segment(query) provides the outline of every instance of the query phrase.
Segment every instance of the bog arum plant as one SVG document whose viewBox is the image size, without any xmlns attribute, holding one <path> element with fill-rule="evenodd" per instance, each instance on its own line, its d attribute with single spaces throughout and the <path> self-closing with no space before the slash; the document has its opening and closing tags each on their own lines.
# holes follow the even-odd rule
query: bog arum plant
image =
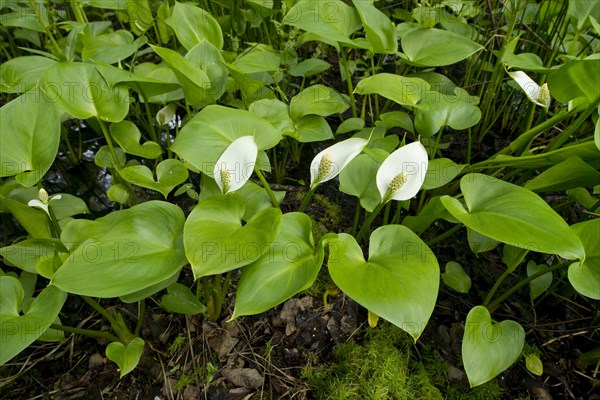
<svg viewBox="0 0 600 400">
<path fill-rule="evenodd" d="M 240 189 L 249 179 L 255 166 L 258 153 L 258 148 L 253 136 L 243 136 L 233 141 L 225 150 L 216 163 L 213 172 L 213 176 L 222 193 L 226 194 Z"/>
<path fill-rule="evenodd" d="M 57 195 L 49 196 L 45 189 L 41 188 L 38 193 L 38 199 L 33 199 L 28 202 L 28 206 L 41 209 L 45 211 L 48 216 L 51 217 L 51 215 L 49 210 L 49 206 L 50 202 L 61 199 L 61 195 Z"/>
<path fill-rule="evenodd" d="M 310 190 L 306 195 L 299 209 L 300 213 L 304 211 L 311 197 L 319 184 L 333 179 L 357 156 L 361 153 L 368 143 L 368 140 L 360 138 L 351 138 L 335 144 L 323 150 L 314 157 L 311 163 L 310 171 L 311 177 Z"/>
<path fill-rule="evenodd" d="M 523 71 L 512 71 L 508 73 L 523 90 L 530 101 L 534 102 L 536 104 L 546 108 L 550 106 L 551 99 L 550 92 L 546 83 L 540 86 L 533 80 Z"/>
<path fill-rule="evenodd" d="M 379 168 L 376 175 L 376 184 L 382 200 L 365 221 L 356 237 L 359 241 L 365 236 L 373 220 L 381 210 L 390 200 L 403 201 L 413 198 L 419 191 L 423 185 L 428 167 L 428 153 L 420 142 L 414 142 L 398 149 L 391 153 L 383 162 Z"/>
<path fill-rule="evenodd" d="M 424 181 L 428 166 L 428 153 L 420 142 L 414 142 L 396 150 L 387 157 L 379 168 L 376 177 L 376 183 L 384 204 L 391 200 L 403 201 L 413 198 L 418 192 L 422 186 Z"/>
<path fill-rule="evenodd" d="M 330 180 L 336 177 L 357 155 L 361 153 L 364 148 L 368 143 L 368 140 L 360 138 L 351 138 L 335 144 L 323 150 L 314 157 L 311 163 L 311 189 L 322 183 Z"/>
</svg>

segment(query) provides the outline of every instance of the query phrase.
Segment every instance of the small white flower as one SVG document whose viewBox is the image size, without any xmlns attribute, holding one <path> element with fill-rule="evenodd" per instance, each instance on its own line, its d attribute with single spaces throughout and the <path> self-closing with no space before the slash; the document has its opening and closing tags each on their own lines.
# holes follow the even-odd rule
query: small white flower
<svg viewBox="0 0 600 400">
<path fill-rule="evenodd" d="M 546 108 L 550 107 L 551 100 L 550 93 L 548 87 L 546 83 L 541 86 L 541 87 L 534 81 L 523 71 L 512 71 L 508 73 L 519 85 L 523 90 L 529 99 L 536 104 Z"/>
<path fill-rule="evenodd" d="M 311 175 L 311 188 L 319 184 L 335 178 L 351 160 L 361 153 L 369 141 L 361 138 L 351 138 L 335 144 L 325 149 L 315 156 L 311 163 L 310 171 Z"/>
<path fill-rule="evenodd" d="M 224 194 L 238 190 L 247 182 L 252 174 L 258 154 L 258 148 L 253 136 L 243 136 L 235 140 L 227 147 L 214 166 L 213 176 L 219 187 Z"/>
<path fill-rule="evenodd" d="M 54 195 L 49 197 L 47 192 L 45 189 L 41 188 L 38 193 L 38 199 L 33 199 L 28 202 L 28 206 L 43 209 L 50 217 L 49 206 L 49 202 L 61 199 L 61 195 Z"/>
<path fill-rule="evenodd" d="M 383 162 L 378 170 L 376 177 L 376 183 L 379 191 L 384 203 L 393 200 L 403 201 L 413 198 L 418 192 L 423 184 L 428 166 L 428 153 L 420 142 L 414 142 L 398 149 L 389 155 Z"/>
</svg>

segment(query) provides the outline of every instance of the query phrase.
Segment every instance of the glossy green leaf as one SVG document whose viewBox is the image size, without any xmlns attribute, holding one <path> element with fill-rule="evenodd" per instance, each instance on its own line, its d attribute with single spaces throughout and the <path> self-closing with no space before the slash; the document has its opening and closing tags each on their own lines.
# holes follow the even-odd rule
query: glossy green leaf
<svg viewBox="0 0 600 400">
<path fill-rule="evenodd" d="M 117 297 L 138 291 L 163 281 L 179 271 L 186 261 L 183 249 L 181 235 L 183 230 L 184 216 L 180 208 L 172 204 L 159 201 L 149 201 L 128 209 L 113 212 L 94 221 L 86 220 L 74 220 L 64 228 L 60 238 L 70 251 L 70 255 L 52 278 L 52 283 L 63 290 L 72 293 L 97 297 Z"/>
<path fill-rule="evenodd" d="M 437 158 L 429 161 L 428 167 L 424 183 L 423 184 L 422 189 L 427 190 L 434 189 L 445 185 L 453 180 L 467 165 L 461 164 L 455 164 L 452 160 L 445 158 Z"/>
<path fill-rule="evenodd" d="M 245 206 L 242 198 L 236 195 L 214 195 L 205 199 L 191 212 L 186 221 L 184 229 L 184 243 L 186 256 L 191 265 L 195 279 L 205 276 L 229 271 L 249 264 L 257 260 L 266 251 L 277 235 L 281 224 L 281 210 L 274 208 L 269 208 L 260 212 L 243 226 L 241 221 L 245 211 Z"/>
<path fill-rule="evenodd" d="M 519 357 L 524 345 L 525 333 L 521 325 L 514 321 L 508 320 L 497 323 L 493 323 L 487 309 L 482 306 L 475 306 L 469 313 L 466 319 L 462 347 L 462 359 L 471 387 L 477 386 L 489 381 L 512 365 Z"/>
<path fill-rule="evenodd" d="M 235 307 L 232 319 L 245 315 L 251 315 L 261 313 L 285 301 L 297 293 L 310 287 L 316 278 L 322 264 L 324 255 L 322 246 L 315 252 L 312 234 L 312 220 L 304 213 L 288 213 L 283 215 L 281 230 L 269 249 L 257 260 L 243 269 L 237 291 Z"/>
<path fill-rule="evenodd" d="M 213 105 L 204 108 L 189 121 L 180 131 L 171 148 L 180 157 L 197 169 L 212 176 L 214 165 L 220 156 L 233 141 L 241 136 L 253 135 L 259 150 L 265 150 L 275 146 L 281 139 L 280 133 L 268 122 L 245 110 L 238 110 L 217 105 Z"/>
<path fill-rule="evenodd" d="M 388 17 L 373 5 L 373 0 L 351 0 L 358 13 L 362 22 L 366 35 L 367 40 L 370 42 L 373 52 L 377 54 L 395 54 L 398 49 L 398 40 L 395 27 Z"/>
<path fill-rule="evenodd" d="M 296 128 L 289 115 L 289 108 L 287 104 L 277 99 L 262 99 L 252 103 L 248 109 L 253 114 L 264 119 L 270 123 L 280 132 L 284 135 L 292 135 Z"/>
<path fill-rule="evenodd" d="M 166 48 L 155 46 L 151 46 L 154 51 L 171 67 L 182 87 L 186 100 L 193 105 L 205 105 L 214 103 L 218 97 L 222 94 L 223 87 L 218 87 L 214 85 L 206 70 L 202 66 L 187 59 L 176 51 Z"/>
<path fill-rule="evenodd" d="M 467 237 L 470 249 L 476 254 L 483 252 L 491 251 L 497 247 L 500 243 L 499 241 L 492 239 L 474 230 L 467 227 Z"/>
<path fill-rule="evenodd" d="M 166 22 L 173 30 L 179 41 L 187 50 L 191 49 L 201 41 L 205 40 L 213 44 L 219 51 L 223 46 L 223 34 L 220 26 L 213 16 L 206 11 L 190 3 L 184 3 L 176 2 L 172 10 L 172 15 Z"/>
<path fill-rule="evenodd" d="M 80 214 L 88 214 L 89 210 L 85 202 L 80 198 L 70 194 L 66 193 L 60 193 L 60 198 L 55 198 L 50 202 L 49 207 L 54 213 L 55 217 L 59 220 L 65 219 L 65 218 Z"/>
<path fill-rule="evenodd" d="M 166 66 L 166 64 L 158 65 L 150 63 L 142 63 L 135 66 L 134 73 L 109 65 L 102 65 L 96 64 L 96 68 L 108 83 L 111 87 L 118 85 L 130 88 L 141 94 L 140 102 L 147 98 L 152 102 L 152 98 L 162 95 L 171 100 L 180 100 L 183 96 L 172 96 L 172 92 L 178 93 L 182 93 L 178 82 L 173 71 Z M 175 98 L 171 98 L 166 96 L 170 95 Z"/>
<path fill-rule="evenodd" d="M 133 184 L 160 192 L 166 199 L 169 193 L 177 186 L 187 180 L 188 176 L 188 172 L 186 167 L 181 161 L 174 159 L 167 159 L 159 163 L 156 169 L 156 181 L 153 172 L 145 165 L 138 165 L 126 167 L 120 171 L 120 175 L 127 181 Z"/>
<path fill-rule="evenodd" d="M 553 278 L 552 272 L 548 272 L 530 281 L 530 299 L 533 301 L 547 290 L 550 286 L 552 282 Z M 529 261 L 527 265 L 527 276 L 530 276 L 548 269 L 547 265 L 541 264 L 540 266 L 533 261 Z"/>
<path fill-rule="evenodd" d="M 398 75 L 386 73 L 380 73 L 361 80 L 357 85 L 355 89 L 355 93 L 366 95 L 367 94 L 378 94 L 397 103 L 402 105 L 415 107 L 419 108 L 419 104 L 431 86 L 425 81 L 419 78 L 410 78 Z"/>
<path fill-rule="evenodd" d="M 39 89 L 32 90 L 11 101 L 0 108 L 0 177 L 15 176 L 16 180 L 23 185 L 29 187 L 34 185 L 42 179 L 54 161 L 57 153 L 60 140 L 61 123 L 59 110 L 47 99 Z"/>
<path fill-rule="evenodd" d="M 363 129 L 365 125 L 364 119 L 360 118 L 349 118 L 340 124 L 336 130 L 336 134 L 342 134 L 351 132 Z"/>
<path fill-rule="evenodd" d="M 135 41 L 132 34 L 126 30 L 118 30 L 116 31 L 88 38 L 84 42 L 84 47 L 82 53 L 82 59 L 86 62 L 96 62 L 109 64 L 113 64 L 121 61 L 131 56 L 145 43 L 146 39 L 143 37 Z"/>
<path fill-rule="evenodd" d="M 176 283 L 180 275 L 180 271 L 178 271 L 168 278 L 158 283 L 138 291 L 125 295 L 118 297 L 122 302 L 131 304 L 143 300 L 152 296 L 165 289 L 172 284 Z"/>
<path fill-rule="evenodd" d="M 54 241 L 47 239 L 26 239 L 15 244 L 0 248 L 0 254 L 4 258 L 4 262 L 15 266 L 23 270 L 33 274 L 37 274 L 36 265 L 40 258 L 45 257 L 52 257 L 54 253 L 58 249 Z"/>
<path fill-rule="evenodd" d="M 121 378 L 133 370 L 138 364 L 144 349 L 144 343 L 143 339 L 136 337 L 125 346 L 120 342 L 113 342 L 108 345 L 106 349 L 106 354 L 107 358 L 114 362 L 119 366 L 120 372 L 120 378 Z"/>
<path fill-rule="evenodd" d="M 568 7 L 568 15 L 574 17 L 577 21 L 577 30 L 580 30 L 586 26 L 588 22 L 592 17 L 598 19 L 600 14 L 600 4 L 594 0 L 570 0 Z"/>
<path fill-rule="evenodd" d="M 0 200 L 2 204 L 16 219 L 27 232 L 28 234 L 37 239 L 51 238 L 50 222 L 46 213 L 39 209 L 27 206 L 27 202 L 23 203 L 14 199 L 5 197 L 0 195 Z"/>
<path fill-rule="evenodd" d="M 395 127 L 399 127 L 409 132 L 414 133 L 414 127 L 413 122 L 411 118 L 407 113 L 400 111 L 393 111 L 385 113 L 378 115 L 381 121 L 377 121 L 376 124 L 377 126 L 381 125 L 388 130 Z"/>
<path fill-rule="evenodd" d="M 543 364 L 542 362 L 537 355 L 533 354 L 531 354 L 527 356 L 525 360 L 526 364 L 526 368 L 532 373 L 540 377 L 543 373 Z"/>
<path fill-rule="evenodd" d="M 151 27 L 153 26 L 154 21 L 152 11 L 149 0 L 125 0 L 127 6 L 126 9 L 129 16 L 129 22 L 131 31 L 137 35 L 141 35 Z"/>
<path fill-rule="evenodd" d="M 562 103 L 566 103 L 571 100 L 580 97 L 585 97 L 593 104 L 600 100 L 600 85 L 598 85 L 598 76 L 600 76 L 600 59 L 594 60 L 578 60 L 567 63 L 548 75 L 547 80 L 548 86 L 553 97 Z"/>
<path fill-rule="evenodd" d="M 189 61 L 204 71 L 210 80 L 210 87 L 203 88 L 215 99 L 219 99 L 226 89 L 229 72 L 224 59 L 221 53 L 214 45 L 207 41 L 203 40 L 195 46 L 185 55 L 185 59 Z"/>
<path fill-rule="evenodd" d="M 287 134 L 287 136 L 291 136 L 300 142 L 306 143 L 311 142 L 317 142 L 332 139 L 333 135 L 330 125 L 327 122 L 324 117 L 317 115 L 305 115 L 294 122 L 295 131 Z"/>
<path fill-rule="evenodd" d="M 129 193 L 123 184 L 116 184 L 111 186 L 107 193 L 107 197 L 112 201 L 121 204 L 125 204 L 129 198 Z"/>
<path fill-rule="evenodd" d="M 281 62 L 280 56 L 269 46 L 258 44 L 246 50 L 239 55 L 233 63 L 238 68 L 242 71 L 247 74 L 262 72 L 273 72 L 278 70 Z"/>
<path fill-rule="evenodd" d="M 114 152 L 117 160 L 114 159 L 113 154 L 108 146 L 104 144 L 97 152 L 94 157 L 95 164 L 101 168 L 113 168 L 118 170 L 124 166 L 126 162 L 126 157 L 124 151 L 119 147 L 114 148 Z"/>
<path fill-rule="evenodd" d="M 111 124 L 109 129 L 112 137 L 117 143 L 126 153 L 150 159 L 154 159 L 160 156 L 162 152 L 160 145 L 154 142 L 150 141 L 140 144 L 141 134 L 136 125 L 129 121 L 122 121 L 120 122 Z"/>
<path fill-rule="evenodd" d="M 0 92 L 9 93 L 23 93 L 35 87 L 41 80 L 46 69 L 57 62 L 47 57 L 35 56 L 21 56 L 3 62 L 0 66 Z"/>
<path fill-rule="evenodd" d="M 444 205 L 453 216 L 468 227 L 488 237 L 517 247 L 550 254 L 557 254 L 566 259 L 584 259 L 585 255 L 582 243 L 577 236 L 560 216 L 542 199 L 534 193 L 526 189 L 483 174 L 467 174 L 461 180 L 461 189 L 465 199 L 467 209 L 456 199 L 449 196 L 444 196 L 440 199 Z"/>
<path fill-rule="evenodd" d="M 187 286 L 177 283 L 172 283 L 167 289 L 168 293 L 162 296 L 160 304 L 167 311 L 181 314 L 192 315 L 200 314 L 206 312 L 206 308 L 196 297 Z"/>
<path fill-rule="evenodd" d="M 236 194 L 243 198 L 245 205 L 245 210 L 242 219 L 245 221 L 249 221 L 257 214 L 263 210 L 272 207 L 273 205 L 267 192 L 264 188 L 250 181 L 249 181 L 240 189 L 236 191 Z M 273 191 L 275 197 L 279 204 L 282 202 L 285 196 L 286 192 L 282 191 Z"/>
<path fill-rule="evenodd" d="M 568 273 L 569 281 L 578 292 L 586 296 L 596 300 L 600 300 L 600 240 L 598 240 L 598 235 L 600 231 L 600 219 L 596 218 L 588 221 L 572 225 L 572 230 L 577 234 L 584 246 L 586 256 L 584 264 L 574 263 L 569 266 Z"/>
<path fill-rule="evenodd" d="M 289 9 L 282 22 L 285 24 L 295 26 L 301 29 L 331 41 L 353 46 L 356 45 L 350 37 L 350 35 L 361 27 L 361 21 L 356 10 L 339 0 L 301 0 Z"/>
<path fill-rule="evenodd" d="M 83 63 L 63 63 L 53 64 L 46 72 L 44 76 L 44 88 L 49 101 L 54 102 L 60 107 L 75 118 L 85 119 L 96 117 L 104 121 L 113 122 L 118 122 L 124 119 L 129 110 L 129 97 L 127 88 L 119 85 L 111 87 L 93 64 Z"/>
<path fill-rule="evenodd" d="M 290 75 L 297 77 L 309 77 L 320 73 L 325 71 L 331 67 L 331 64 L 323 60 L 315 58 L 310 58 L 294 65 L 290 69 Z"/>
<path fill-rule="evenodd" d="M 0 365 L 7 362 L 32 343 L 46 331 L 58 315 L 67 297 L 66 293 L 53 286 L 48 286 L 37 296 L 24 314 L 20 315 L 21 308 L 25 293 L 19 280 L 10 276 L 0 276 L 0 334 L 2 341 L 0 348 Z"/>
<path fill-rule="evenodd" d="M 440 274 L 437 260 L 427 245 L 414 233 L 402 225 L 386 225 L 375 230 L 370 239 L 368 262 L 364 260 L 362 250 L 354 238 L 347 234 L 340 234 L 329 240 L 329 253 L 328 266 L 330 274 L 337 286 L 358 303 L 404 330 L 417 340 L 423 331 L 433 311 L 438 294 Z"/>
<path fill-rule="evenodd" d="M 560 191 L 580 187 L 592 187 L 600 182 L 600 172 L 586 163 L 580 158 L 575 156 L 567 159 L 543 172 L 539 175 L 525 183 L 524 187 L 535 192 L 551 192 Z"/>
<path fill-rule="evenodd" d="M 478 123 L 481 118 L 481 110 L 467 99 L 465 95 L 459 95 L 458 88 L 456 90 L 457 95 L 445 95 L 438 92 L 429 91 L 424 96 L 421 103 L 422 107 L 416 110 L 414 124 L 417 132 L 424 136 L 430 136 L 438 132 L 445 127 L 448 126 L 455 130 L 463 130 L 472 127 Z"/>
<path fill-rule="evenodd" d="M 443 66 L 454 64 L 470 56 L 484 47 L 463 36 L 449 31 L 433 28 L 418 28 L 409 31 L 401 38 L 402 50 L 407 58 L 409 63 L 420 66 L 428 67 Z"/>
<path fill-rule="evenodd" d="M 340 183 L 340 190 L 344 193 L 358 197 L 360 200 L 361 207 L 370 212 L 382 201 L 381 196 L 377 188 L 375 177 L 380 166 L 383 161 L 387 156 L 387 152 L 378 149 L 368 154 L 361 154 L 351 161 L 341 172 L 339 177 Z"/>
<path fill-rule="evenodd" d="M 459 263 L 451 261 L 446 264 L 445 272 L 440 275 L 445 284 L 456 291 L 460 293 L 468 293 L 471 287 L 471 280 L 468 274 L 467 274 Z"/>
<path fill-rule="evenodd" d="M 291 99 L 290 104 L 290 115 L 293 120 L 297 121 L 300 117 L 311 114 L 319 115 L 323 117 L 343 112 L 349 108 L 349 103 L 334 89 L 320 84 L 308 87 Z"/>
</svg>

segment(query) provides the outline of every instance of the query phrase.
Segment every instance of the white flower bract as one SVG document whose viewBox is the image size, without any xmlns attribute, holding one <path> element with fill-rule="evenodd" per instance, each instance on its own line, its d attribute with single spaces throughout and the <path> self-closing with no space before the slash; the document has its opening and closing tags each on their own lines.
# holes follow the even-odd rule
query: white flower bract
<svg viewBox="0 0 600 400">
<path fill-rule="evenodd" d="M 213 170 L 213 176 L 222 193 L 226 194 L 240 189 L 249 179 L 254 169 L 258 154 L 258 148 L 253 136 L 243 136 L 233 141 L 224 151 L 216 163 Z"/>
<path fill-rule="evenodd" d="M 369 141 L 361 138 L 351 138 L 335 144 L 325 149 L 316 155 L 312 160 L 310 169 L 311 177 L 311 188 L 319 184 L 335 178 L 351 160 L 361 153 Z"/>
<path fill-rule="evenodd" d="M 376 175 L 376 183 L 382 199 L 384 203 L 390 200 L 394 200 L 401 201 L 413 198 L 418 192 L 423 184 L 428 166 L 428 153 L 420 142 L 413 142 L 398 149 L 390 154 L 381 165 Z"/>
</svg>

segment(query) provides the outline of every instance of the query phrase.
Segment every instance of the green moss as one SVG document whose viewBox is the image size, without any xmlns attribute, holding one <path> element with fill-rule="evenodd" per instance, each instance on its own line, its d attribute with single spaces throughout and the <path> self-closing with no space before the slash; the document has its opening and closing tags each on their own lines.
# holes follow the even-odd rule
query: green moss
<svg viewBox="0 0 600 400">
<path fill-rule="evenodd" d="M 314 398 L 336 400 L 357 399 L 442 399 L 441 393 L 433 386 L 422 368 L 417 371 L 409 370 L 410 340 L 401 330 L 386 323 L 380 328 L 368 331 L 364 343 L 358 344 L 353 341 L 337 345 L 334 350 L 335 361 L 329 367 L 323 368 L 307 367 L 303 372 L 303 376 L 314 390 Z"/>
<path fill-rule="evenodd" d="M 453 400 L 491 400 L 500 398 L 501 388 L 493 381 L 471 389 L 460 385 L 450 384 L 448 380 L 448 366 L 438 353 L 433 352 L 427 346 L 422 349 L 419 363 L 411 357 L 412 342 L 410 338 L 397 327 L 382 321 L 377 329 L 368 330 L 362 343 L 351 341 L 337 345 L 334 350 L 334 361 L 328 366 L 310 364 L 303 371 L 302 376 L 314 390 L 313 398 L 332 400 L 361 399 L 402 400 L 406 399 Z"/>
</svg>

